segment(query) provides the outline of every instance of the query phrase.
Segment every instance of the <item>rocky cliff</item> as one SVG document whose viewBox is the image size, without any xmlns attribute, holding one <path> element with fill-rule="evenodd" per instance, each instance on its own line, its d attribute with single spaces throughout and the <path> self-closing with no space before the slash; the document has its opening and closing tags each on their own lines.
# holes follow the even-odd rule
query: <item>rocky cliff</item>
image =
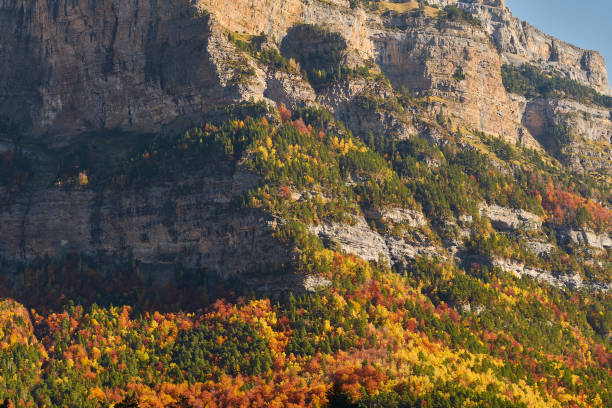
<svg viewBox="0 0 612 408">
<path fill-rule="evenodd" d="M 604 61 L 597 53 L 581 50 L 543 34 L 512 16 L 502 1 L 457 2 L 459 6 L 473 11 L 483 22 L 482 28 L 461 24 L 449 24 L 440 29 L 434 18 L 394 17 L 383 9 L 373 12 L 360 7 L 351 8 L 348 1 L 295 0 L 284 2 L 266 0 L 147 2 L 58 2 L 4 1 L 0 6 L 0 56 L 3 68 L 0 74 L 0 114 L 19 122 L 24 133 L 53 146 L 67 145 L 74 136 L 86 132 L 113 129 L 142 132 L 156 132 L 172 126 L 185 127 L 216 106 L 238 100 L 277 94 L 278 83 L 258 72 L 261 82 L 252 88 L 240 83 L 236 66 L 244 66 L 245 61 L 236 60 L 224 36 L 225 29 L 253 35 L 266 34 L 280 45 L 290 28 L 300 23 L 317 24 L 342 35 L 347 40 L 347 53 L 359 57 L 355 62 L 373 59 L 396 86 L 423 91 L 429 90 L 447 101 L 446 111 L 473 128 L 517 140 L 519 126 L 508 119 L 508 98 L 499 86 L 499 66 L 503 61 L 529 62 L 557 69 L 566 75 L 604 92 L 609 92 Z M 466 73 L 464 81 L 454 79 L 460 67 Z M 503 52 L 501 58 L 492 44 L 490 36 Z M 443 6 L 454 1 L 431 2 Z"/>
<path fill-rule="evenodd" d="M 9 201 L 4 201 L 0 219 L 4 238 L 0 246 L 0 257 L 22 263 L 46 257 L 58 257 L 75 253 L 107 260 L 104 262 L 123 262 L 133 258 L 157 280 L 171 275 L 176 265 L 207 270 L 227 278 L 240 273 L 276 269 L 289 260 L 289 255 L 273 236 L 273 219 L 261 212 L 240 209 L 242 196 L 249 189 L 258 184 L 257 178 L 238 169 L 230 162 L 217 160 L 213 163 L 199 163 L 188 175 L 171 168 L 164 169 L 165 176 L 153 183 L 124 189 L 97 189 L 48 185 L 49 175 L 41 171 L 34 178 L 31 188 Z M 2 197 L 6 198 L 7 190 L 1 189 Z"/>
<path fill-rule="evenodd" d="M 486 32 L 491 35 L 502 52 L 505 60 L 511 63 L 520 64 L 527 62 L 537 65 L 544 69 L 553 69 L 562 73 L 568 77 L 586 85 L 590 86 L 605 94 L 610 94 L 611 90 L 608 82 L 606 65 L 604 59 L 597 51 L 585 50 L 546 34 L 514 16 L 506 6 L 504 0 L 433 0 L 428 3 L 444 6 L 451 4 L 455 4 L 472 12 L 480 19 Z"/>
<path fill-rule="evenodd" d="M 251 100 L 294 107 L 319 106 L 329 110 L 363 141 L 370 135 L 402 142 L 421 136 L 442 149 L 463 133 L 481 133 L 536 150 L 556 151 L 573 170 L 611 172 L 612 118 L 608 110 L 561 98 L 529 98 L 509 94 L 502 84 L 502 64 L 527 64 L 558 73 L 605 94 L 610 93 L 605 65 L 599 53 L 579 49 L 546 35 L 514 17 L 502 0 L 429 1 L 439 9 L 452 4 L 470 12 L 480 20 L 446 19 L 441 11 L 428 6 L 420 13 L 416 2 L 395 3 L 377 2 L 376 8 L 344 0 L 123 1 L 7 0 L 0 2 L 0 120 L 14 124 L 12 132 L 0 129 L 0 151 L 21 150 L 39 167 L 25 188 L 17 193 L 0 186 L 2 199 L 0 257 L 13 262 L 28 262 L 37 258 L 75 252 L 93 256 L 133 258 L 163 275 L 178 262 L 193 268 L 207 268 L 225 277 L 256 270 L 273 270 L 291 260 L 292 254 L 275 239 L 272 226 L 279 220 L 264 212 L 234 207 L 258 181 L 230 161 L 199 162 L 187 177 L 167 167 L 168 177 L 147 186 L 122 190 L 61 187 L 55 184 L 59 164 L 79 146 L 100 139 L 106 140 L 98 153 L 102 162 L 130 149 L 134 138 L 147 140 L 179 133 L 193 125 L 225 115 L 227 106 Z M 400 267 L 420 255 L 454 257 L 472 232 L 458 219 L 437 220 L 436 228 L 456 231 L 439 242 L 431 238 L 424 215 L 374 215 L 361 208 L 355 225 L 322 222 L 311 231 L 370 261 L 382 256 Z M 483 204 L 482 209 L 497 229 L 511 235 L 519 228 L 542 234 L 542 220 L 526 212 Z M 307 79 L 305 55 L 323 55 L 331 50 L 336 54 L 326 68 L 340 79 L 327 86 Z M 570 243 L 591 245 L 605 251 L 610 246 L 607 234 L 597 239 L 570 232 Z M 409 229 L 402 234 L 378 233 L 370 224 L 382 222 Z M 276 54 L 283 69 L 262 57 L 268 50 Z M 561 147 L 556 141 L 558 128 L 568 137 Z M 335 69 L 361 73 L 343 78 Z M 513 170 L 513 163 L 499 166 L 506 174 Z M 426 167 L 434 168 L 441 163 L 423 159 Z"/>
<path fill-rule="evenodd" d="M 529 131 L 540 143 L 551 151 L 557 152 L 559 157 L 575 171 L 593 171 L 605 174 L 612 175 L 612 118 L 609 110 L 601 107 L 589 106 L 570 100 L 543 98 L 526 99 L 515 95 L 514 100 L 518 107 L 517 111 L 521 121 Z"/>
<path fill-rule="evenodd" d="M 65 2 L 8 1 L 0 5 L 0 56 L 3 68 L 0 78 L 0 104 L 2 113 L 21 124 L 23 132 L 51 145 L 66 145 L 72 136 L 85 132 L 114 128 L 141 131 L 157 131 L 178 118 L 209 109 L 216 104 L 231 101 L 233 95 L 222 87 L 216 73 L 215 62 L 210 51 L 212 30 L 208 17 L 198 15 L 188 2 Z"/>
</svg>

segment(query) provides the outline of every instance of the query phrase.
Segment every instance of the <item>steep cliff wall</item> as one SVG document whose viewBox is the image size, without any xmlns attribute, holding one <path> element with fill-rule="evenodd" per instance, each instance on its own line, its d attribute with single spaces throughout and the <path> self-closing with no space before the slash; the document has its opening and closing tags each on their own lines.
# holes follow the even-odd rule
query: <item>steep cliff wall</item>
<svg viewBox="0 0 612 408">
<path fill-rule="evenodd" d="M 188 125 L 215 106 L 250 97 L 279 96 L 274 83 L 268 85 L 260 74 L 252 89 L 243 89 L 225 75 L 233 68 L 227 64 L 234 53 L 230 46 L 225 49 L 223 28 L 255 35 L 263 33 L 280 42 L 292 26 L 299 23 L 317 24 L 339 33 L 347 40 L 348 52 L 356 54 L 363 60 L 375 59 L 396 86 L 404 85 L 414 89 L 431 89 L 435 95 L 450 100 L 448 110 L 470 126 L 514 140 L 518 138 L 516 124 L 506 120 L 508 99 L 498 85 L 500 59 L 486 37 L 491 34 L 504 52 L 504 59 L 513 62 L 529 61 L 558 69 L 568 75 L 601 91 L 607 91 L 607 78 L 603 59 L 596 53 L 582 50 L 549 37 L 516 19 L 501 1 L 465 1 L 457 4 L 476 13 L 484 24 L 484 31 L 464 25 L 447 25 L 440 30 L 433 19 L 425 22 L 420 19 L 405 20 L 400 30 L 379 13 L 367 12 L 361 8 L 352 9 L 347 1 L 292 0 L 287 2 L 239 0 L 231 2 L 212 0 L 165 2 L 68 2 L 58 0 L 53 2 L 5 1 L 0 7 L 0 114 L 19 122 L 23 132 L 56 147 L 70 143 L 71 137 L 83 132 L 112 129 L 146 132 L 156 132 L 180 121 L 179 125 Z M 465 81 L 455 81 L 451 78 L 459 67 L 467 74 Z M 213 22 L 202 10 L 209 10 L 214 16 Z M 441 7 L 454 1 L 433 2 Z M 248 64 L 237 60 L 233 66 Z"/>
<path fill-rule="evenodd" d="M 283 39 L 291 27 L 300 23 L 320 25 L 332 31 L 341 33 L 347 40 L 351 50 L 356 50 L 364 56 L 371 56 L 374 51 L 371 43 L 369 26 L 372 19 L 376 19 L 374 15 L 369 15 L 362 9 L 351 9 L 348 0 L 332 0 L 328 1 L 312 0 L 290 0 L 281 2 L 273 0 L 240 0 L 234 1 L 212 0 L 198 0 L 197 5 L 202 9 L 210 11 L 221 24 L 233 31 L 249 33 L 255 35 L 262 33 L 271 37 L 279 42 Z"/>
<path fill-rule="evenodd" d="M 39 171 L 30 191 L 26 191 L 11 201 L 2 201 L 0 220 L 2 239 L 0 243 L 0 258 L 12 261 L 25 262 L 46 256 L 55 257 L 75 253 L 91 256 L 105 256 L 112 262 L 121 262 L 131 258 L 141 263 L 142 267 L 170 277 L 177 263 L 187 268 L 202 268 L 227 278 L 237 274 L 261 270 L 273 270 L 289 260 L 289 255 L 273 236 L 272 219 L 264 214 L 241 207 L 243 193 L 259 183 L 256 177 L 235 169 L 232 163 L 222 160 L 208 163 L 201 163 L 195 171 L 175 173 L 170 167 L 163 170 L 164 177 L 149 185 L 131 187 L 126 189 L 111 188 L 61 188 L 45 185 L 48 175 Z M 0 197 L 6 197 L 6 192 L 0 189 Z"/>
<path fill-rule="evenodd" d="M 219 80 L 214 60 L 211 56 L 210 41 L 214 34 L 209 18 L 198 14 L 188 1 L 104 1 L 100 2 L 59 0 L 40 2 L 23 0 L 0 2 L 0 114 L 11 118 L 20 124 L 24 133 L 31 134 L 51 144 L 67 144 L 69 136 L 92 130 L 111 129 L 135 130 L 145 132 L 159 130 L 179 117 L 188 117 L 217 104 L 229 103 L 235 96 L 230 89 L 224 89 Z"/>
<path fill-rule="evenodd" d="M 564 160 L 575 171 L 596 171 L 606 174 L 612 174 L 612 115 L 610 110 L 595 106 L 587 106 L 571 100 L 539 98 L 529 100 L 516 96 L 514 98 L 520 108 L 518 110 L 522 122 L 530 132 L 539 140 L 541 144 Z"/>
<path fill-rule="evenodd" d="M 299 23 L 318 24 L 331 31 L 340 33 L 347 41 L 347 53 L 354 53 L 364 60 L 373 59 L 398 90 L 403 87 L 414 90 L 429 91 L 435 96 L 443 99 L 443 110 L 460 124 L 503 137 L 512 142 L 518 141 L 520 124 L 507 120 L 509 101 L 504 89 L 499 86 L 502 60 L 485 32 L 478 28 L 462 23 L 446 24 L 440 29 L 435 18 L 390 17 L 375 13 L 366 13 L 362 8 L 350 9 L 347 2 L 294 1 L 279 3 L 267 1 L 238 1 L 230 3 L 208 0 L 198 2 L 200 7 L 207 9 L 228 29 L 253 35 L 263 32 L 280 42 L 292 26 Z M 339 105 L 325 94 L 323 104 L 332 106 Z M 459 70 L 465 73 L 465 79 L 459 80 L 453 78 Z M 535 142 L 526 138 L 526 143 L 536 146 Z"/>
<path fill-rule="evenodd" d="M 303 1 L 295 0 L 279 3 L 267 0 L 223 2 L 214 0 L 200 0 L 198 6 L 210 11 L 221 24 L 234 31 L 268 35 L 280 42 L 292 26 L 299 23 L 318 24 L 331 31 L 340 33 L 348 42 L 348 52 L 354 52 L 363 59 L 373 59 L 390 79 L 397 90 L 404 85 L 407 89 L 425 90 L 444 99 L 444 110 L 459 122 L 479 130 L 498 135 L 512 142 L 519 140 L 531 147 L 538 147 L 537 143 L 521 125 L 521 121 L 512 120 L 509 98 L 501 87 L 500 66 L 504 63 L 530 63 L 546 69 L 552 69 L 604 93 L 609 93 L 605 63 L 597 52 L 584 50 L 551 37 L 514 17 L 502 0 L 475 0 L 471 1 L 435 0 L 428 3 L 442 8 L 447 5 L 456 5 L 471 11 L 483 22 L 482 29 L 465 24 L 447 23 L 440 27 L 435 18 L 414 18 L 403 16 L 389 18 L 387 14 L 350 8 L 348 2 L 341 0 L 326 2 L 314 0 Z M 460 81 L 454 78 L 460 69 L 466 77 Z M 491 43 L 491 37 L 502 52 L 501 57 Z M 329 101 L 326 94 L 325 106 L 337 104 Z"/>
<path fill-rule="evenodd" d="M 605 62 L 600 53 L 590 50 L 585 50 L 546 34 L 514 16 L 506 6 L 504 0 L 430 0 L 429 4 L 435 4 L 441 7 L 451 4 L 455 4 L 472 12 L 480 19 L 486 32 L 494 38 L 495 42 L 502 51 L 505 61 L 516 64 L 528 63 L 547 69 L 553 69 L 585 85 L 592 87 L 605 94 L 611 94 Z"/>
<path fill-rule="evenodd" d="M 509 109 L 510 102 L 504 88 L 500 87 L 502 59 L 491 44 L 487 35 L 480 29 L 469 24 L 449 22 L 439 26 L 427 18 L 417 18 L 407 17 L 401 24 L 406 27 L 404 32 L 381 31 L 374 36 L 377 49 L 377 63 L 397 89 L 405 88 L 428 92 L 433 96 L 442 99 L 439 109 L 452 118 L 455 123 L 466 125 L 487 133 L 498 135 L 512 142 L 518 141 L 520 125 L 512 121 Z"/>
<path fill-rule="evenodd" d="M 503 53 L 505 61 L 518 64 L 527 62 L 546 68 L 557 70 L 570 78 L 592 87 L 603 93 L 610 94 L 605 61 L 597 51 L 585 50 L 546 34 L 514 16 L 506 6 L 504 0 L 430 0 L 429 4 L 442 8 L 448 5 L 454 5 L 468 10 L 476 15 L 482 22 L 484 31 L 493 38 Z M 372 46 L 371 37 L 373 30 L 380 22 L 379 14 L 349 8 L 349 2 L 345 0 L 322 1 L 314 0 L 293 0 L 279 3 L 271 0 L 239 1 L 229 2 L 214 0 L 199 0 L 198 5 L 214 13 L 222 24 L 236 31 L 258 34 L 262 32 L 280 40 L 291 26 L 297 23 L 319 24 L 341 33 L 349 40 L 352 49 L 358 50 L 364 55 L 372 56 L 377 53 L 377 48 Z"/>
</svg>

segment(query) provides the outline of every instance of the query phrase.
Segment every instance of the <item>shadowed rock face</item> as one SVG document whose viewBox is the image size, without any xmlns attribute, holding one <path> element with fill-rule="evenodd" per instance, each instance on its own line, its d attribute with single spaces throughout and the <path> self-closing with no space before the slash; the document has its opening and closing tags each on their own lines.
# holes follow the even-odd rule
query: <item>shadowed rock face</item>
<svg viewBox="0 0 612 408">
<path fill-rule="evenodd" d="M 610 112 L 545 100 L 530 101 L 507 95 L 501 80 L 501 64 L 527 62 L 550 68 L 607 93 L 607 77 L 602 57 L 553 39 L 514 18 L 501 0 L 473 1 L 429 0 L 440 7 L 455 3 L 476 13 L 483 23 L 481 28 L 462 22 L 441 23 L 436 18 L 389 15 L 351 8 L 347 0 L 163 0 L 46 0 L 0 0 L 0 119 L 9 118 L 18 124 L 27 146 L 45 168 L 27 188 L 0 211 L 0 258 L 21 262 L 73 252 L 125 259 L 131 257 L 158 271 L 168 271 L 178 262 L 188 267 L 210 269 L 225 277 L 260 270 L 273 270 L 292 256 L 273 236 L 273 220 L 261 213 L 233 206 L 257 182 L 227 163 L 204 163 L 187 177 L 170 169 L 167 178 L 153 185 L 124 191 L 79 189 L 67 190 L 50 187 L 57 170 L 58 151 L 69 150 L 96 132 L 120 150 L 130 146 L 129 132 L 139 135 L 184 129 L 232 103 L 252 99 L 297 106 L 318 104 L 331 110 L 358 134 L 380 133 L 399 140 L 433 131 L 418 120 L 420 116 L 434 116 L 440 108 L 457 126 L 463 125 L 536 148 L 548 141 L 546 130 L 562 122 L 592 142 L 611 144 Z M 404 87 L 431 96 L 433 111 L 407 110 L 404 115 L 360 109 L 355 99 L 369 92 L 383 100 L 394 92 L 362 78 L 341 82 L 328 89 L 314 89 L 297 74 L 271 69 L 238 51 L 228 39 L 227 30 L 253 35 L 266 34 L 286 55 L 298 61 L 308 48 L 314 54 L 335 54 L 329 70 L 337 64 L 358 65 L 372 60 L 389 79 L 396 91 Z M 368 259 L 377 260 L 381 252 L 394 263 L 437 251 L 426 238 L 416 245 L 376 234 L 361 217 L 355 226 L 324 225 L 314 232 Z M 323 26 L 341 46 L 311 40 L 300 28 L 299 23 Z M 415 228 L 424 226 L 420 215 L 409 219 L 401 213 L 386 217 Z M 530 219 L 512 213 L 499 222 L 510 230 Z M 591 156 L 602 160 L 602 168 L 610 169 L 610 150 L 593 152 Z M 584 153 L 584 143 L 573 149 Z M 6 142 L 0 133 L 0 151 Z M 502 53 L 491 43 L 493 36 Z M 569 114 L 582 108 L 578 117 Z M 0 198 L 9 195 L 0 189 Z"/>
<path fill-rule="evenodd" d="M 289 254 L 274 238 L 271 217 L 257 211 L 241 208 L 241 195 L 258 184 L 258 177 L 239 171 L 227 160 L 196 164 L 191 171 L 175 171 L 171 168 L 164 168 L 162 178 L 153 184 L 120 189 L 112 188 L 91 190 L 59 188 L 42 184 L 43 180 L 34 180 L 38 187 L 18 196 L 13 203 L 3 203 L 0 219 L 2 239 L 0 243 L 0 258 L 20 262 L 27 262 L 47 256 L 54 257 L 75 253 L 122 262 L 129 258 L 137 260 L 144 268 L 171 276 L 175 265 L 180 264 L 187 268 L 206 269 L 226 278 L 242 273 L 263 270 L 274 270 L 289 260 Z M 37 177 L 43 179 L 45 175 L 39 173 Z M 0 189 L 0 198 L 6 193 Z"/>
<path fill-rule="evenodd" d="M 22 131 L 53 146 L 69 144 L 72 136 L 85 131 L 109 129 L 134 130 L 144 132 L 160 130 L 180 117 L 187 120 L 191 115 L 204 111 L 215 104 L 230 101 L 220 83 L 209 50 L 212 33 L 209 18 L 201 14 L 187 1 L 72 1 L 56 0 L 43 2 L 27 1 L 3 1 L 0 7 L 0 112 L 19 123 Z"/>
<path fill-rule="evenodd" d="M 542 146 L 562 160 L 567 166 L 576 171 L 595 171 L 605 174 L 612 174 L 612 122 L 609 110 L 601 107 L 585 105 L 575 101 L 559 99 L 539 98 L 528 100 L 522 97 L 514 97 L 522 117 L 521 121 Z"/>
</svg>

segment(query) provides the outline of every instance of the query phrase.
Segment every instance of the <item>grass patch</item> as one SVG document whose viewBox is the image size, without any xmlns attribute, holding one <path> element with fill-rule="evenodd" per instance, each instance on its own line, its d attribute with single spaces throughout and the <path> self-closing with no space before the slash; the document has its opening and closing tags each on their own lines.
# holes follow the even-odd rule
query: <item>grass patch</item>
<svg viewBox="0 0 612 408">
<path fill-rule="evenodd" d="M 412 0 L 404 3 L 395 3 L 388 1 L 380 1 L 380 9 L 384 11 L 394 11 L 400 14 L 403 14 L 415 10 L 419 9 L 421 5 L 416 0 Z M 430 17 L 437 17 L 441 11 L 439 9 L 428 6 L 424 6 L 423 10 L 426 15 Z"/>
</svg>

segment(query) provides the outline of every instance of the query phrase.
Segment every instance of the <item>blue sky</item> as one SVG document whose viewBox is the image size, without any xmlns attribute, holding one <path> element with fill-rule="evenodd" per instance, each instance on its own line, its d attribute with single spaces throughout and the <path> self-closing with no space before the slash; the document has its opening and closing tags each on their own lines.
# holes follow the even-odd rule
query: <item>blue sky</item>
<svg viewBox="0 0 612 408">
<path fill-rule="evenodd" d="M 506 0 L 506 4 L 516 16 L 528 22 L 546 33 L 583 48 L 596 50 L 603 54 L 609 70 L 612 66 L 612 0 Z"/>
</svg>

